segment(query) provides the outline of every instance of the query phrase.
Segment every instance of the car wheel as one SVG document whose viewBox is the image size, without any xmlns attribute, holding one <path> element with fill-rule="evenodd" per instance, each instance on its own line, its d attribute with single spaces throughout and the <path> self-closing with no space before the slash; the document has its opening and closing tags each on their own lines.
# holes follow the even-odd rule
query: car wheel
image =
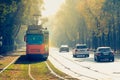
<svg viewBox="0 0 120 80">
<path fill-rule="evenodd" d="M 86 56 L 89 57 L 89 54 Z"/>
<path fill-rule="evenodd" d="M 110 58 L 110 61 L 113 62 L 114 62 L 114 58 Z"/>
<path fill-rule="evenodd" d="M 100 62 L 100 59 L 98 58 L 95 59 L 97 60 L 95 61 Z"/>
<path fill-rule="evenodd" d="M 94 61 L 97 61 L 97 57 L 95 55 L 94 57 Z"/>
<path fill-rule="evenodd" d="M 96 58 L 94 58 L 94 61 L 96 61 Z"/>
<path fill-rule="evenodd" d="M 76 57 L 76 55 L 73 55 L 73 57 Z"/>
</svg>

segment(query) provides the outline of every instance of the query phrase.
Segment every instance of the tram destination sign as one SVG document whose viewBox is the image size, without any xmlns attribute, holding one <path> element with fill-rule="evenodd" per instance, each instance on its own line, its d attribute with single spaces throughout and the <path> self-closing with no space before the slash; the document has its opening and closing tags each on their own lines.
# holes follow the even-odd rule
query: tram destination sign
<svg viewBox="0 0 120 80">
<path fill-rule="evenodd" d="M 27 32 L 25 33 L 30 34 L 41 34 L 42 32 L 42 30 L 27 30 Z"/>
</svg>

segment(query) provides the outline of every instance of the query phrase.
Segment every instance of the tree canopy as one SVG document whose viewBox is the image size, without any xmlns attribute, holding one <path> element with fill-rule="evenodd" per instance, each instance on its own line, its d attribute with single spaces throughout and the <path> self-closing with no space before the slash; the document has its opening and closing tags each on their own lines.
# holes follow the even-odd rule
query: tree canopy
<svg viewBox="0 0 120 80">
<path fill-rule="evenodd" d="M 0 52 L 6 52 L 14 49 L 14 41 L 20 29 L 21 25 L 27 25 L 31 23 L 33 19 L 33 15 L 36 14 L 41 14 L 42 4 L 43 4 L 43 0 L 34 0 L 36 1 L 30 0 L 0 0 L 0 36 L 1 40 L 0 41 L 2 42 L 2 46 L 0 46 L 0 50 L 3 50 L 1 51 Z"/>
<path fill-rule="evenodd" d="M 119 44 L 120 42 L 120 6 L 120 1 L 118 0 L 65 0 L 65 2 L 54 18 L 55 20 L 53 23 L 53 33 L 55 33 L 51 36 L 53 37 L 52 40 L 54 45 L 58 46 L 62 44 L 67 44 L 71 46 L 73 46 L 70 44 L 81 43 L 85 43 L 91 48 L 96 48 L 99 46 L 109 46 L 113 48 L 115 50 L 119 50 L 120 48 Z"/>
</svg>

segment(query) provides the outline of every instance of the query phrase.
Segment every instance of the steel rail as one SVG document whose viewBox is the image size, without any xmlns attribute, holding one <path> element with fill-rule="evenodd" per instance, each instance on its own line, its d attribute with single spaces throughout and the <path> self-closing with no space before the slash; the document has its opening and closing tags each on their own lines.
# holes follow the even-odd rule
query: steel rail
<svg viewBox="0 0 120 80">
<path fill-rule="evenodd" d="M 34 78 L 33 77 L 31 74 L 31 72 L 30 63 L 28 69 L 28 74 L 31 79 L 34 80 L 36 79 Z"/>
<path fill-rule="evenodd" d="M 64 79 L 66 78 L 62 77 L 53 71 L 47 62 L 45 62 L 48 68 L 52 74 L 59 78 L 63 80 L 66 80 Z"/>
<path fill-rule="evenodd" d="M 5 71 L 8 67 L 14 63 L 19 57 L 18 57 L 13 60 L 11 61 L 13 62 L 11 62 L 5 67 L 0 71 L 0 74 Z"/>
</svg>

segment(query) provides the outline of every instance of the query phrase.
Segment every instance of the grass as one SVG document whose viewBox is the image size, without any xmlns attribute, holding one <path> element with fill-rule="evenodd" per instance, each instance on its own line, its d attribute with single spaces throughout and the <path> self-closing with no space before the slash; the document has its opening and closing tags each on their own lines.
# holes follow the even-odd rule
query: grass
<svg viewBox="0 0 120 80">
<path fill-rule="evenodd" d="M 0 69 L 4 68 L 6 66 L 13 60 L 17 57 L 19 56 L 4 56 L 4 58 L 2 59 L 0 59 Z"/>
<path fill-rule="evenodd" d="M 34 79 L 35 77 L 35 80 L 60 80 L 60 79 L 51 73 L 44 61 L 33 62 L 28 60 L 24 54 L 23 56 L 19 57 L 16 62 L 8 67 L 4 72 L 0 74 L 0 80 L 31 80 L 28 74 L 28 68 L 30 63 L 31 71 L 32 72 L 30 72 Z M 51 68 L 54 72 L 68 80 L 78 80 L 74 78 L 72 78 L 66 74 L 57 69 L 53 66 L 49 60 L 47 62 L 50 66 Z M 10 56 L 8 56 L 3 59 L 5 60 L 0 60 L 0 68 L 6 67 L 4 66 L 8 64 L 17 56 L 12 56 L 12 57 Z"/>
<path fill-rule="evenodd" d="M 37 80 L 58 80 L 60 79 L 52 74 L 51 73 L 47 67 L 45 63 L 46 62 L 38 62 L 40 63 L 35 63 L 31 64 L 31 73 L 33 77 Z"/>
<path fill-rule="evenodd" d="M 70 76 L 66 74 L 54 67 L 54 65 L 48 60 L 47 62 L 52 70 L 57 74 L 61 76 L 62 77 L 63 77 L 68 80 L 77 80 L 79 79 L 73 78 Z"/>
<path fill-rule="evenodd" d="M 45 63 L 45 62 L 42 61 L 34 62 L 28 60 L 25 55 L 20 57 L 19 57 L 16 62 L 8 67 L 4 72 L 0 74 L 0 80 L 31 80 L 28 74 L 28 68 L 30 63 L 31 69 L 31 74 L 35 80 L 58 80 L 60 79 L 52 74 L 51 73 L 47 67 Z M 8 60 L 7 64 L 9 62 Z M 4 63 L 3 64 L 4 66 Z"/>
<path fill-rule="evenodd" d="M 4 72 L 0 74 L 0 80 L 32 80 L 29 78 L 28 71 L 28 65 L 29 61 L 26 60 L 25 56 L 22 56 L 20 57 L 16 60 L 14 64 L 10 65 Z M 7 60 L 6 62 L 8 63 Z M 9 57 L 9 56 L 8 55 L 8 57 Z M 14 56 L 13 55 L 13 57 L 14 57 Z M 4 65 L 4 64 L 3 63 L 3 65 Z"/>
<path fill-rule="evenodd" d="M 61 71 L 54 67 L 54 65 L 48 60 L 47 62 L 52 70 L 57 74 L 58 74 L 63 77 L 67 76 L 69 75 L 67 75 Z"/>
<path fill-rule="evenodd" d="M 0 80 L 31 80 L 28 75 L 28 65 L 26 64 L 12 64 L 11 66 L 6 69 L 8 70 L 6 70 L 1 74 L 0 75 Z"/>
</svg>

